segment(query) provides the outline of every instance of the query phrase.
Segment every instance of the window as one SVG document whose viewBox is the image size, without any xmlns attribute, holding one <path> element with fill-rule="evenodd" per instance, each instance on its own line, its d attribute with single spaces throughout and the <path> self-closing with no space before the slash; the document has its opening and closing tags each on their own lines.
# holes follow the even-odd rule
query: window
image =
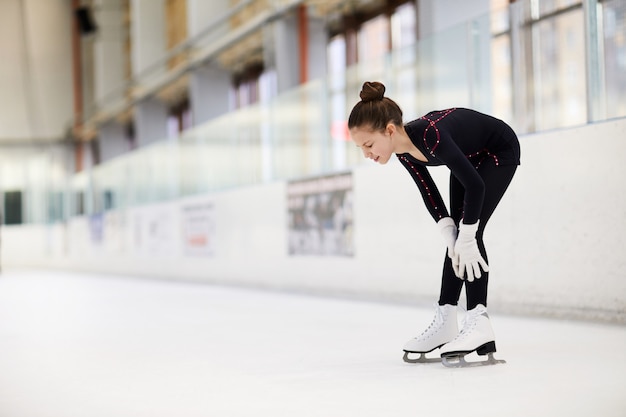
<svg viewBox="0 0 626 417">
<path fill-rule="evenodd" d="M 570 126 L 585 123 L 587 118 L 586 109 L 586 85 L 585 54 L 584 25 L 584 18 L 582 6 L 532 23 L 528 34 L 532 39 L 533 48 L 532 65 L 532 71 L 534 90 L 535 130 L 544 130 L 559 127 Z"/>
<path fill-rule="evenodd" d="M 177 138 L 183 131 L 192 127 L 192 121 L 190 105 L 188 100 L 186 100 L 176 106 L 170 108 L 167 120 L 167 124 L 168 138 Z"/>
<path fill-rule="evenodd" d="M 515 10 L 509 8 L 504 0 L 493 0 L 491 53 L 493 74 L 492 81 L 494 114 L 507 120 L 517 119 L 519 132 L 529 132 L 584 124 L 587 120 L 587 108 L 584 15 L 581 0 L 533 0 L 517 3 Z M 509 27 L 509 21 L 514 21 L 513 27 Z M 510 10 L 514 15 L 509 15 Z"/>
<path fill-rule="evenodd" d="M 391 17 L 391 21 L 392 49 L 399 49 L 413 45 L 416 41 L 416 12 L 415 5 L 410 2 L 399 6 L 394 12 Z"/>
<path fill-rule="evenodd" d="M 8 225 L 13 225 L 22 224 L 23 220 L 23 216 L 22 191 L 6 191 L 4 194 L 4 223 Z"/>
<path fill-rule="evenodd" d="M 234 101 L 233 105 L 235 109 L 241 108 L 259 102 L 261 89 L 260 83 L 263 75 L 263 67 L 259 65 L 248 67 L 248 68 L 234 77 L 233 86 L 233 93 L 232 97 Z M 264 94 L 268 92 L 265 88 L 269 85 L 264 85 L 263 90 Z"/>
<path fill-rule="evenodd" d="M 363 24 L 358 35 L 358 58 L 359 62 L 372 62 L 381 59 L 390 49 L 390 25 L 389 18 L 385 15 L 379 15 Z"/>
<path fill-rule="evenodd" d="M 609 0 L 602 2 L 603 12 L 602 16 L 604 31 L 603 48 L 604 46 L 604 63 L 606 94 L 606 116 L 610 118 L 626 116 L 626 3 L 622 0 Z"/>
</svg>

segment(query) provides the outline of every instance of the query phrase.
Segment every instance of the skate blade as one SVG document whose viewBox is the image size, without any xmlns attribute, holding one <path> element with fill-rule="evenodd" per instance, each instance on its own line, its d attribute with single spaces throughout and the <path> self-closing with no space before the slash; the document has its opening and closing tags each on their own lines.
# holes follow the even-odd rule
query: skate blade
<svg viewBox="0 0 626 417">
<path fill-rule="evenodd" d="M 419 357 L 417 358 L 412 358 L 408 356 L 411 354 L 418 354 L 418 353 L 408 352 L 405 351 L 403 358 L 404 362 L 413 364 L 416 363 L 438 363 L 442 361 L 442 359 L 437 357 L 433 358 L 428 358 L 425 353 L 419 353 Z"/>
<path fill-rule="evenodd" d="M 465 354 L 450 356 L 442 356 L 441 361 L 444 366 L 451 368 L 462 368 L 471 367 L 486 366 L 506 363 L 506 361 L 504 360 L 497 359 L 493 357 L 493 351 L 488 354 L 488 359 L 484 361 L 476 361 L 468 362 L 464 359 Z"/>
</svg>

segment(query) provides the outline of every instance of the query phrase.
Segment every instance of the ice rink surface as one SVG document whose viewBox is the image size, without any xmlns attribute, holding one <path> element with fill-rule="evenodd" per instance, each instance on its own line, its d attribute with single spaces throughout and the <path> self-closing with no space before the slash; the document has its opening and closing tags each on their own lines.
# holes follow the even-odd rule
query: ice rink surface
<svg viewBox="0 0 626 417">
<path fill-rule="evenodd" d="M 268 416 L 311 417 L 427 416 L 626 417 L 626 327 L 586 323 L 491 315 L 497 338 L 498 358 L 506 359 L 508 364 L 466 369 L 448 369 L 439 364 L 407 364 L 402 361 L 402 345 L 431 322 L 433 309 L 194 284 L 113 276 L 44 271 L 11 271 L 0 274 L 0 417 L 211 417 Z"/>
</svg>

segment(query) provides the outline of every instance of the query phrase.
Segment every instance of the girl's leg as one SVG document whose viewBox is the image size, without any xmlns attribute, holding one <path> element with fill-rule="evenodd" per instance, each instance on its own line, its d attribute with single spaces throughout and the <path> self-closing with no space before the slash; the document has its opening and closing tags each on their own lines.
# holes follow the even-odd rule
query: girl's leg
<svg viewBox="0 0 626 417">
<path fill-rule="evenodd" d="M 455 274 L 453 269 L 451 260 L 447 255 L 447 248 L 444 254 L 444 262 L 439 302 L 439 305 L 451 304 L 452 305 L 457 305 L 460 296 L 464 281 L 460 280 Z M 463 214 L 464 188 L 454 175 L 451 174 L 449 183 L 450 209 L 450 215 L 458 226 Z"/>
<path fill-rule="evenodd" d="M 483 240 L 483 236 L 486 225 L 510 183 L 518 166 L 509 166 L 497 167 L 493 161 L 487 160 L 477 169 L 485 184 L 485 196 L 476 238 L 481 253 L 487 263 L 489 263 Z M 450 259 L 446 255 L 444 263 L 439 305 L 449 304 L 456 305 L 460 296 L 461 290 L 464 282 L 466 286 L 467 308 L 472 309 L 479 304 L 487 305 L 487 292 L 489 273 L 483 271 L 482 277 L 470 283 L 459 279 L 454 273 Z M 463 213 L 464 189 L 462 185 L 452 174 L 450 180 L 450 214 L 457 224 L 461 221 Z"/>
<path fill-rule="evenodd" d="M 483 239 L 484 230 L 495 209 L 501 200 L 512 179 L 517 168 L 517 165 L 498 167 L 490 160 L 483 163 L 478 170 L 485 184 L 485 196 L 481 213 L 479 227 L 476 236 L 479 249 L 485 261 L 489 264 L 489 262 Z M 487 307 L 487 295 L 489 276 L 489 272 L 483 272 L 482 277 L 471 282 L 466 282 L 467 310 L 475 308 L 479 303 Z"/>
</svg>

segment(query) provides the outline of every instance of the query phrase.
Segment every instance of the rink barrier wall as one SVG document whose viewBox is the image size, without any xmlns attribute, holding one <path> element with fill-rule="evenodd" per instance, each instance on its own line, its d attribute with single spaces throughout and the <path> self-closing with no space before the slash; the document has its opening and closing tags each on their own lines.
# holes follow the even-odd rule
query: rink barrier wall
<svg viewBox="0 0 626 417">
<path fill-rule="evenodd" d="M 445 250 L 433 220 L 426 211 L 413 181 L 398 162 L 382 166 L 367 163 L 352 170 L 354 256 L 288 255 L 287 182 L 278 182 L 229 190 L 88 217 L 75 217 L 63 224 L 7 226 L 1 230 L 1 262 L 3 268 L 53 268 L 250 287 L 403 303 L 430 304 L 438 298 L 441 267 Z M 626 118 L 596 124 L 521 137 L 522 163 L 505 197 L 491 219 L 485 234 L 491 269 L 489 307 L 495 312 L 626 324 L 626 206 L 625 185 Z M 441 191 L 446 197 L 448 171 L 441 166 L 431 171 Z"/>
</svg>

